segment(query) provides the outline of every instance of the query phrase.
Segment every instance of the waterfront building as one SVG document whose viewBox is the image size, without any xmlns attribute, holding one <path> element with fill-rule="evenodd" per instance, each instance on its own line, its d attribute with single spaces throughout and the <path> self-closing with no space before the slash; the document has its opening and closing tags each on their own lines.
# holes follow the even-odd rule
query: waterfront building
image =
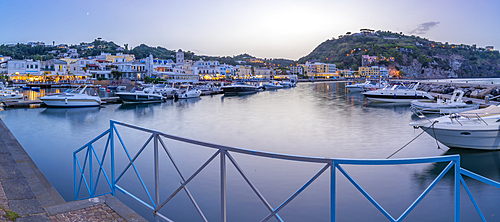
<svg viewBox="0 0 500 222">
<path fill-rule="evenodd" d="M 144 62 L 138 61 L 135 61 L 131 62 L 125 62 L 113 63 L 112 65 L 116 66 L 116 70 L 122 72 L 122 74 L 121 78 L 124 78 L 134 80 L 143 80 L 146 75 L 146 63 Z"/>
<path fill-rule="evenodd" d="M 369 67 L 359 67 L 359 68 L 358 72 L 360 77 L 364 77 L 371 78 L 380 76 L 383 77 L 388 77 L 388 70 L 384 67 L 373 66 Z"/>
<path fill-rule="evenodd" d="M 254 68 L 254 74 L 255 78 L 264 79 L 271 79 L 271 75 L 275 74 L 271 68 L 263 67 L 256 67 L 258 68 Z"/>
<path fill-rule="evenodd" d="M 301 66 L 307 70 L 306 73 L 309 77 L 322 78 L 333 78 L 338 77 L 338 74 L 336 73 L 337 69 L 335 64 L 320 63 L 318 62 L 312 63 L 306 62 L 305 66 Z"/>
<path fill-rule="evenodd" d="M 8 60 L 7 63 L 7 74 L 9 78 L 10 79 L 14 81 L 35 81 L 37 80 L 34 80 L 39 78 L 40 74 L 41 65 L 39 60 L 34 61 L 30 59 L 25 59 L 27 60 Z"/>
<path fill-rule="evenodd" d="M 141 60 L 141 63 L 144 63 L 145 71 L 140 73 L 145 73 L 146 76 L 154 78 L 158 78 L 163 79 L 170 83 L 198 83 L 199 80 L 197 68 L 186 64 L 185 68 L 183 64 L 178 64 L 174 63 L 171 59 L 165 60 L 157 59 L 153 59 L 153 56 L 150 54 L 148 58 Z"/>
<path fill-rule="evenodd" d="M 235 76 L 236 78 L 241 79 L 248 79 L 252 78 L 252 67 L 248 65 L 237 65 L 236 67 Z"/>
<path fill-rule="evenodd" d="M 336 73 L 339 77 L 351 78 L 358 77 L 360 77 L 356 75 L 356 72 L 349 69 L 344 69 L 342 70 L 337 70 Z"/>
<path fill-rule="evenodd" d="M 304 67 L 300 65 L 296 65 L 298 66 L 291 66 L 290 69 L 290 73 L 293 74 L 300 75 L 304 75 Z"/>
</svg>

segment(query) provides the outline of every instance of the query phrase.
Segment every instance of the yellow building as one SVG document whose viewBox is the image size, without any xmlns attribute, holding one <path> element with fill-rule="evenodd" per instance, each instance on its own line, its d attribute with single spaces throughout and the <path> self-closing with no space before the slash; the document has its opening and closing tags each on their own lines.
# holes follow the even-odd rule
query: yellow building
<svg viewBox="0 0 500 222">
<path fill-rule="evenodd" d="M 106 60 L 112 63 L 115 62 L 130 62 L 135 60 L 135 55 L 131 54 L 126 54 L 118 53 L 115 55 L 106 55 Z"/>
<path fill-rule="evenodd" d="M 335 64 L 317 63 L 315 63 L 311 65 L 310 71 L 313 73 L 314 73 L 313 76 L 323 78 L 329 78 L 338 77 L 336 66 Z"/>
<path fill-rule="evenodd" d="M 365 67 L 361 66 L 363 67 L 359 67 L 358 73 L 360 77 L 366 77 L 370 78 L 374 77 L 378 77 L 379 75 L 384 77 L 388 75 L 388 72 L 386 68 L 382 67 L 375 66 L 369 67 Z"/>
<path fill-rule="evenodd" d="M 246 79 L 251 78 L 252 74 L 252 70 L 250 66 L 246 66 L 241 65 L 237 66 L 236 67 L 236 76 L 241 79 Z"/>
</svg>

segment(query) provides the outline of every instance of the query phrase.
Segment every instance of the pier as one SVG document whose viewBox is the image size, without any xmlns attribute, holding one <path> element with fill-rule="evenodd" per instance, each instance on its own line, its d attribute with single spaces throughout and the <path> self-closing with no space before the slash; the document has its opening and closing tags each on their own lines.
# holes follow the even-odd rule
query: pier
<svg viewBox="0 0 500 222">
<path fill-rule="evenodd" d="M 111 195 L 106 195 L 85 200 L 66 202 L 39 169 L 1 119 L 0 121 L 0 220 L 27 221 L 147 221 Z M 72 180 L 68 177 L 68 181 Z"/>
</svg>

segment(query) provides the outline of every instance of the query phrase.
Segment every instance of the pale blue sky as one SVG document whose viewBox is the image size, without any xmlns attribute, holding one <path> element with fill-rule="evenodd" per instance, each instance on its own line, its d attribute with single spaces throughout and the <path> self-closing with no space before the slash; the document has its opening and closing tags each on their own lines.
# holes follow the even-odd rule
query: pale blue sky
<svg viewBox="0 0 500 222">
<path fill-rule="evenodd" d="M 435 24 L 417 35 L 432 40 L 457 44 L 476 44 L 480 47 L 492 45 L 500 49 L 500 1 L 494 0 L 481 1 L 421 0 L 402 1 L 398 0 L 377 1 L 367 0 L 306 0 L 254 0 L 250 1 L 228 0 L 184 0 L 180 1 L 146 0 L 142 1 L 122 0 L 52 0 L 48 1 L 32 0 L 0 0 L 0 13 L 2 17 L 0 37 L 0 44 L 35 41 L 42 41 L 48 44 L 56 43 L 75 44 L 92 41 L 98 37 L 122 45 L 126 43 L 133 47 L 142 43 L 152 46 L 160 46 L 173 50 L 179 49 L 192 51 L 200 55 L 231 56 L 246 53 L 263 58 L 280 58 L 297 59 L 308 54 L 323 41 L 349 32 L 357 32 L 362 28 L 399 32 L 409 34 L 423 23 Z"/>
</svg>

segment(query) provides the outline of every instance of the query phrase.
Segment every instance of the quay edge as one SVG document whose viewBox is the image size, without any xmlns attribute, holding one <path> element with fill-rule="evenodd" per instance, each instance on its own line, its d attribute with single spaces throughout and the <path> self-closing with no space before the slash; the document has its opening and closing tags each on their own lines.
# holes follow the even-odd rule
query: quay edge
<svg viewBox="0 0 500 222">
<path fill-rule="evenodd" d="M 109 218 L 121 218 L 125 221 L 147 221 L 111 195 L 107 195 L 95 198 L 85 200 L 66 202 L 44 175 L 30 157 L 5 124 L 0 118 L 0 205 L 4 208 L 2 211 L 10 210 L 20 215 L 17 221 L 47 221 L 56 220 L 60 218 L 80 220 L 97 211 L 101 212 L 103 208 L 112 210 L 107 211 L 105 216 Z M 74 218 L 68 218 L 68 214 Z"/>
</svg>

